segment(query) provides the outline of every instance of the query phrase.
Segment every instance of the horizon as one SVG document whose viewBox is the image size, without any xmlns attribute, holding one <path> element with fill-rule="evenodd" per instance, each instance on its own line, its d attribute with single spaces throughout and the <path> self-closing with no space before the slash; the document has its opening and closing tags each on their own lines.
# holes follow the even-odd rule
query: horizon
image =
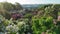
<svg viewBox="0 0 60 34">
<path fill-rule="evenodd" d="M 15 4 L 15 2 L 17 2 L 23 5 L 24 4 L 60 4 L 60 0 L 36 0 L 38 1 L 34 0 L 0 0 L 0 2 L 7 2 Z"/>
</svg>

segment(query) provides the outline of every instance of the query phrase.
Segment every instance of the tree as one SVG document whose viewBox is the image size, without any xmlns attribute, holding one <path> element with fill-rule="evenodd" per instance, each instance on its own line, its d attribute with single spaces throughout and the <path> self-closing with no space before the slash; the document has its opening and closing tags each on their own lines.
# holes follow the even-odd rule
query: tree
<svg viewBox="0 0 60 34">
<path fill-rule="evenodd" d="M 22 6 L 18 3 L 16 1 L 15 7 L 16 5 L 16 10 L 21 10 L 22 8 Z"/>
<path fill-rule="evenodd" d="M 5 18 L 10 19 L 11 18 L 11 14 L 10 11 L 14 11 L 15 9 L 17 11 L 22 9 L 22 6 L 18 3 L 14 4 L 6 2 L 1 2 L 0 5 L 0 14 L 4 16 Z"/>
</svg>

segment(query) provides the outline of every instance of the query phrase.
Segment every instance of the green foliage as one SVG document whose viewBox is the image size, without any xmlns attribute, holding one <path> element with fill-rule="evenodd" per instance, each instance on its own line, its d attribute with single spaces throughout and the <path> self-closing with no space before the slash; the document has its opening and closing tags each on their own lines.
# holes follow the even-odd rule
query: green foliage
<svg viewBox="0 0 60 34">
<path fill-rule="evenodd" d="M 0 15 L 4 16 L 6 19 L 10 19 L 11 17 L 11 13 L 13 11 L 14 12 L 22 9 L 22 6 L 18 3 L 14 4 L 6 2 L 0 2 Z M 11 11 L 11 12 L 10 12 L 10 11 Z"/>
<path fill-rule="evenodd" d="M 4 10 L 2 9 L 10 11 L 11 10 L 21 10 L 22 8 L 22 6 L 18 3 L 16 1 L 16 4 L 12 4 L 7 2 L 4 2 L 0 3 L 0 9 Z"/>
<path fill-rule="evenodd" d="M 28 13 L 23 17 L 31 18 L 29 17 L 32 17 L 32 14 Z"/>
<path fill-rule="evenodd" d="M 33 19 L 32 17 L 32 24 L 33 34 L 39 34 L 40 33 L 41 34 L 42 32 L 46 32 L 46 30 L 51 29 L 53 26 L 54 28 L 53 19 L 52 17 L 43 17 L 39 19 Z"/>
<path fill-rule="evenodd" d="M 26 29 L 25 25 L 25 21 L 20 21 L 16 20 L 16 22 L 15 20 L 16 24 L 14 24 L 14 20 L 10 19 L 11 20 L 6 19 L 2 16 L 0 14 L 0 32 L 5 32 L 7 34 L 16 34 L 20 32 L 18 32 L 19 30 L 22 31 L 21 33 L 25 32 L 21 30 L 24 30 L 24 27 Z"/>
<path fill-rule="evenodd" d="M 59 7 L 60 5 L 53 5 L 51 4 L 51 5 L 44 5 L 35 10 L 32 9 L 31 12 L 28 12 L 23 16 L 27 18 L 21 18 L 21 19 L 14 20 L 11 18 L 11 13 L 7 12 L 12 10 L 13 11 L 13 10 L 20 10 L 23 9 L 22 6 L 19 3 L 13 4 L 7 2 L 0 3 L 0 32 L 4 32 L 4 34 L 6 33 L 6 34 L 28 34 L 29 33 L 31 34 L 32 33 L 31 28 L 33 30 L 33 34 L 42 34 L 42 33 L 46 33 L 46 34 L 60 34 L 60 22 L 57 22 L 56 26 L 55 24 L 53 24 L 53 19 L 57 18 L 58 12 L 57 11 L 60 11 L 60 7 Z M 35 15 L 32 14 L 32 11 L 37 11 L 37 14 Z M 42 13 L 43 15 L 41 16 L 41 14 L 40 13 Z M 39 13 L 39 12 L 41 12 Z M 23 19 L 21 20 L 21 19 Z M 39 14 L 38 13 L 39 13 Z M 41 17 L 40 16 L 41 16 Z M 32 22 L 31 22 L 32 21 Z M 30 31 L 31 31 L 31 32 Z"/>
</svg>

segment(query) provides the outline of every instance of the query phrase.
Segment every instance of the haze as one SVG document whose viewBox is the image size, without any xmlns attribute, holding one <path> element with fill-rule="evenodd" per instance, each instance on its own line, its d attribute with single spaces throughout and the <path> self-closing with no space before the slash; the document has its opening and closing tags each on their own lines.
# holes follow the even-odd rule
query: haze
<svg viewBox="0 0 60 34">
<path fill-rule="evenodd" d="M 17 3 L 24 4 L 60 4 L 60 0 L 0 0 L 0 2 L 5 2 L 6 1 L 12 3 L 19 2 Z"/>
</svg>

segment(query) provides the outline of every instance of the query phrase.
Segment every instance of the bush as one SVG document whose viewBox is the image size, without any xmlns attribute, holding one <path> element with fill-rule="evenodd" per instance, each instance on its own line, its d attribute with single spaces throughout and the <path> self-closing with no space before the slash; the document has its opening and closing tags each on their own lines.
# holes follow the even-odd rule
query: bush
<svg viewBox="0 0 60 34">
<path fill-rule="evenodd" d="M 32 17 L 32 26 L 33 34 L 42 34 L 40 33 L 45 32 L 53 27 L 54 27 L 53 20 L 53 18 L 51 17 L 43 17 L 39 19 L 33 19 Z"/>
</svg>

